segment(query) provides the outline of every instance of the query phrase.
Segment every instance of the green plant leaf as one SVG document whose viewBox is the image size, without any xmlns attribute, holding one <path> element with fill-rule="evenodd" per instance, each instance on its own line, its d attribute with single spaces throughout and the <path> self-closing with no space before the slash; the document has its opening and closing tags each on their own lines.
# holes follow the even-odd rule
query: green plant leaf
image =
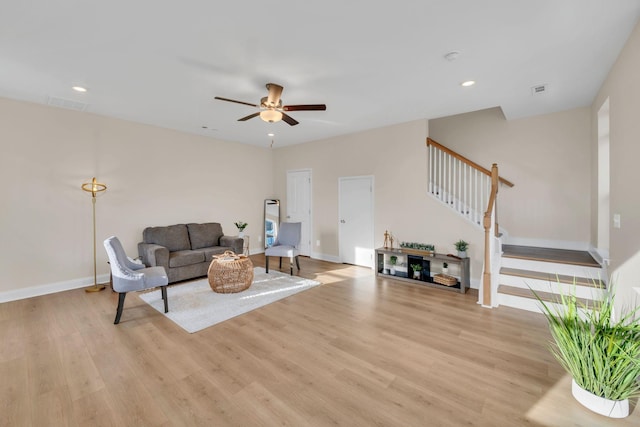
<svg viewBox="0 0 640 427">
<path fill-rule="evenodd" d="M 603 291 L 603 300 L 595 301 L 590 305 L 582 303 L 576 297 L 574 280 L 573 291 L 567 295 L 561 294 L 556 306 L 547 303 L 532 289 L 548 322 L 553 341 L 550 346 L 550 351 L 566 371 L 571 375 L 578 385 L 596 395 L 612 400 L 622 400 L 640 396 L 640 318 L 639 314 L 640 307 L 626 312 L 619 320 L 614 320 L 614 285 L 607 289 L 599 282 L 595 284 Z"/>
</svg>

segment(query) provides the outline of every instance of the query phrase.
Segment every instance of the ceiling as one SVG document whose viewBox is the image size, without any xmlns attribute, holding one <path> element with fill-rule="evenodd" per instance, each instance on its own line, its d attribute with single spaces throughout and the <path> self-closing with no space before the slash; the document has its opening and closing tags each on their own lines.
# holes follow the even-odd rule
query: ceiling
<svg viewBox="0 0 640 427">
<path fill-rule="evenodd" d="M 269 147 L 274 132 L 274 148 L 420 119 L 434 118 L 498 106 L 512 119 L 590 105 L 640 16 L 640 0 L 397 0 L 393 2 L 329 0 L 313 2 L 287 0 L 224 2 L 207 0 L 159 1 L 28 0 L 12 2 L 4 0 L 0 17 L 0 95 L 4 97 L 44 104 L 55 103 L 93 113 L 231 141 Z M 257 118 L 242 123 L 236 120 L 256 111 L 253 107 L 214 100 L 215 95 L 257 104 L 267 93 L 265 85 L 268 81 L 284 85 L 283 104 L 327 103 L 327 111 L 297 111 L 289 114 L 301 123 L 293 128 L 283 122 L 269 124 Z M 547 85 L 546 93 L 532 96 L 532 86 Z M 74 84 L 89 88 L 84 95 L 71 90 Z M 444 56 L 450 51 L 460 52 L 456 60 L 448 61 Z M 471 79 L 478 83 L 465 89 L 460 83 Z"/>
</svg>

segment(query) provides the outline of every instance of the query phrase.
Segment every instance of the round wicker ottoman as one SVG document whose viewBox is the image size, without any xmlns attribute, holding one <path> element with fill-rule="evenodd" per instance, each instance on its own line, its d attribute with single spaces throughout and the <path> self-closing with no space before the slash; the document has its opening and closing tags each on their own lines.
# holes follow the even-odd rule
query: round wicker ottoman
<svg viewBox="0 0 640 427">
<path fill-rule="evenodd" d="M 254 276 L 253 269 L 253 265 L 250 259 L 243 255 L 237 255 L 232 251 L 227 251 L 222 255 L 218 256 L 214 256 L 208 270 L 208 280 L 211 288 L 214 292 L 221 293 L 233 293 L 240 292 L 250 287 Z"/>
</svg>

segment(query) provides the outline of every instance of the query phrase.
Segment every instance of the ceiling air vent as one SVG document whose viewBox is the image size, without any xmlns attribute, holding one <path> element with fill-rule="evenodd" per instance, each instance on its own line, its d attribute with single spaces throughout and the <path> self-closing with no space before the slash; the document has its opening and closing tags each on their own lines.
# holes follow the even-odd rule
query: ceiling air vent
<svg viewBox="0 0 640 427">
<path fill-rule="evenodd" d="M 539 95 L 547 93 L 548 89 L 547 85 L 546 84 L 534 86 L 531 89 L 533 95 Z"/>
<path fill-rule="evenodd" d="M 79 111 L 87 111 L 88 104 L 81 102 L 56 97 L 48 96 L 46 102 L 46 104 L 51 106 L 68 109 Z"/>
</svg>

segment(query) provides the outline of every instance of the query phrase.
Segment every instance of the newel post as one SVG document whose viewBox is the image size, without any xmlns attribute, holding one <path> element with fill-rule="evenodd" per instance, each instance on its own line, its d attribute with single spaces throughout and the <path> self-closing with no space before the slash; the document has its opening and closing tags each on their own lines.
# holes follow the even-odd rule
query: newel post
<svg viewBox="0 0 640 427">
<path fill-rule="evenodd" d="M 497 193 L 499 176 L 497 164 L 493 163 L 491 171 L 491 192 L 488 207 L 483 219 L 483 225 L 485 232 L 484 264 L 483 283 L 483 292 L 482 305 L 486 307 L 492 307 L 492 265 L 491 258 L 492 254 L 491 247 L 491 240 L 492 214 L 495 214 L 495 234 L 498 235 L 497 212 Z"/>
<path fill-rule="evenodd" d="M 486 212 L 483 219 L 483 225 L 485 232 L 484 264 L 483 283 L 483 298 L 482 305 L 486 307 L 492 307 L 491 298 L 492 291 L 491 286 L 491 261 L 490 240 L 491 218 L 490 214 Z"/>
</svg>

